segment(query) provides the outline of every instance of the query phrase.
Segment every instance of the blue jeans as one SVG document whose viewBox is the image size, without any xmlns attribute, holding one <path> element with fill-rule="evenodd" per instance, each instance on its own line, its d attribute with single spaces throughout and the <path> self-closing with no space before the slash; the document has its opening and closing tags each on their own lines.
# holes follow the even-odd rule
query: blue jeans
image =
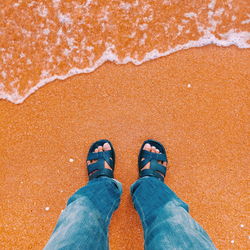
<svg viewBox="0 0 250 250">
<path fill-rule="evenodd" d="M 178 198 L 174 192 L 166 185 L 155 177 L 145 177 L 136 181 L 131 187 L 131 193 L 135 208 L 139 214 L 144 230 L 144 248 L 148 250 L 175 249 L 199 250 L 212 249 L 216 249 L 208 235 L 204 230 L 188 213 L 188 205 Z M 86 186 L 78 190 L 68 201 L 66 209 L 62 212 L 50 239 L 45 247 L 45 250 L 54 250 L 58 249 L 71 250 L 79 249 L 90 250 L 104 250 L 109 248 L 108 237 L 108 229 L 111 217 L 114 211 L 118 208 L 122 191 L 121 183 L 113 179 L 105 177 L 101 177 L 88 182 Z"/>
</svg>

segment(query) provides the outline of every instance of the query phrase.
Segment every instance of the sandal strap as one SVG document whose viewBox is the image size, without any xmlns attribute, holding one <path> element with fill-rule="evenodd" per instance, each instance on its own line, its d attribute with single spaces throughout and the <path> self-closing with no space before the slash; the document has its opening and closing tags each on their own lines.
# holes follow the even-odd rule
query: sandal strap
<svg viewBox="0 0 250 250">
<path fill-rule="evenodd" d="M 107 177 L 114 178 L 113 171 L 109 169 L 103 168 L 105 169 L 99 170 L 89 176 L 89 180 L 91 180 L 95 178 L 97 178 L 101 176 L 105 176 Z"/>
<path fill-rule="evenodd" d="M 103 160 L 99 160 L 98 162 L 88 165 L 87 169 L 88 167 L 88 174 L 92 173 L 93 171 L 102 170 L 103 168 L 103 162 L 104 164 Z"/>
<path fill-rule="evenodd" d="M 140 177 L 141 179 L 141 177 L 150 176 L 155 177 L 161 180 L 161 181 L 165 181 L 164 180 L 165 175 L 164 177 L 160 174 L 159 173 L 154 171 L 155 170 L 149 169 L 145 169 L 141 171 L 139 175 Z"/>
<path fill-rule="evenodd" d="M 139 177 L 151 176 L 159 179 L 164 182 L 164 178 L 166 175 L 167 168 L 158 162 L 159 161 L 168 162 L 165 149 L 164 148 L 160 143 L 153 140 L 147 140 L 149 141 L 145 141 L 141 148 L 140 154 L 139 155 L 139 159 L 138 163 L 139 167 Z M 160 149 L 159 149 L 161 153 L 154 153 L 143 149 L 144 145 L 148 142 L 149 143 L 153 142 L 160 146 Z M 142 170 L 145 166 L 145 165 L 149 163 L 150 163 L 150 167 L 151 168 Z M 144 157 L 144 160 L 140 160 L 143 159 Z"/>
<path fill-rule="evenodd" d="M 114 179 L 113 170 L 107 169 L 104 166 L 105 162 L 104 159 L 99 159 L 97 162 L 92 164 L 88 165 L 88 170 L 89 180 L 91 180 L 95 178 L 97 178 L 101 176 L 106 176 Z"/>
<path fill-rule="evenodd" d="M 166 172 L 166 167 L 161 164 L 160 164 L 155 160 L 154 159 L 150 161 L 150 169 L 155 172 L 157 172 L 155 173 L 159 172 L 164 175 L 165 178 Z"/>
<path fill-rule="evenodd" d="M 140 165 L 139 166 L 140 170 L 148 163 L 152 161 L 150 160 L 153 160 L 167 162 L 167 160 L 166 155 L 162 154 L 159 154 L 151 152 L 144 150 L 143 150 L 140 158 L 146 158 L 142 161 L 140 161 Z M 165 168 L 164 165 L 163 168 Z M 163 169 L 162 171 L 164 171 Z"/>
<path fill-rule="evenodd" d="M 141 170 L 143 167 L 143 165 L 140 166 L 139 176 L 141 177 L 148 176 L 153 176 L 158 178 L 164 181 L 164 177 L 166 176 L 166 171 L 167 171 L 166 167 L 161 164 L 158 163 L 157 160 L 153 159 L 149 160 L 147 159 L 148 163 L 150 160 L 150 169 L 147 169 Z"/>
<path fill-rule="evenodd" d="M 158 161 L 165 161 L 163 162 L 167 161 L 166 155 L 161 153 L 162 154 L 150 152 L 146 150 L 143 150 L 141 156 L 141 158 L 150 159 L 148 160 L 154 159 Z"/>
<path fill-rule="evenodd" d="M 112 155 L 112 151 L 110 150 L 107 151 L 99 152 L 92 152 L 88 154 L 87 160 L 91 161 L 92 160 L 97 160 L 104 159 L 113 170 L 114 162 L 112 159 L 110 159 Z"/>
<path fill-rule="evenodd" d="M 103 176 L 114 178 L 114 172 L 113 174 L 114 168 L 114 160 L 115 155 L 114 154 L 114 150 L 110 142 L 106 140 L 101 140 L 99 141 L 98 141 L 93 144 L 92 145 L 90 149 L 87 157 L 87 161 L 89 161 L 96 160 L 97 162 L 87 165 L 88 174 L 89 176 L 89 180 Z M 106 142 L 110 143 L 112 149 L 107 151 L 97 152 L 90 152 L 99 144 L 103 145 Z M 105 166 L 105 162 L 113 169 L 106 169 Z"/>
<path fill-rule="evenodd" d="M 161 164 L 160 164 L 155 160 L 151 160 L 150 163 L 150 169 L 153 169 L 151 170 L 159 172 L 162 173 L 165 177 L 166 171 L 166 167 Z"/>
</svg>

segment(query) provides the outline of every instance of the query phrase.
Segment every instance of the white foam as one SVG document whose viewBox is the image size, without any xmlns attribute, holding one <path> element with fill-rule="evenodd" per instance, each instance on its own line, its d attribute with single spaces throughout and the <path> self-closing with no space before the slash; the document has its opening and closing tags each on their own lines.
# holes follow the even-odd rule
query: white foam
<svg viewBox="0 0 250 250">
<path fill-rule="evenodd" d="M 48 60 L 48 62 L 52 63 L 53 61 L 53 57 L 51 55 Z"/>
<path fill-rule="evenodd" d="M 182 19 L 182 23 L 188 23 L 189 21 L 190 20 L 184 19 Z"/>
<path fill-rule="evenodd" d="M 250 32 L 237 32 L 236 30 L 232 29 L 227 32 L 223 34 L 220 34 L 220 36 L 225 40 L 219 40 L 218 43 L 220 43 L 221 46 L 228 46 L 233 44 L 238 46 L 240 48 L 250 48 L 250 44 L 246 42 L 249 40 L 250 40 Z"/>
<path fill-rule="evenodd" d="M 210 44 L 214 44 L 220 46 L 227 46 L 234 45 L 240 48 L 250 48 L 250 44 L 246 42 L 250 39 L 250 32 L 237 32 L 234 30 L 230 30 L 228 33 L 220 34 L 223 39 L 220 40 L 211 34 L 206 34 L 197 41 L 190 41 L 187 43 L 182 45 L 178 45 L 174 48 L 172 48 L 162 53 L 155 49 L 145 54 L 144 58 L 141 60 L 137 60 L 136 57 L 132 58 L 128 56 L 123 59 L 122 61 L 118 60 L 117 56 L 113 51 L 115 47 L 113 44 L 105 42 L 106 49 L 101 58 L 95 62 L 93 66 L 82 69 L 78 68 L 73 68 L 69 70 L 67 74 L 63 75 L 57 75 L 45 78 L 40 80 L 37 85 L 30 89 L 24 96 L 20 96 L 16 89 L 10 94 L 4 91 L 1 91 L 0 96 L 1 99 L 5 99 L 16 104 L 20 104 L 29 96 L 41 87 L 52 81 L 57 80 L 64 80 L 74 75 L 92 72 L 99 67 L 104 63 L 108 61 L 114 62 L 118 64 L 126 64 L 131 62 L 136 65 L 139 65 L 145 62 L 174 53 L 181 50 L 184 50 L 195 47 L 202 47 Z M 41 76 L 44 77 L 50 73 L 47 71 L 43 71 Z M 58 58 L 56 59 L 59 61 L 62 59 Z"/>
<path fill-rule="evenodd" d="M 58 18 L 61 23 L 70 24 L 72 24 L 72 20 L 69 13 L 65 14 L 64 14 L 60 12 L 58 14 Z"/>
<path fill-rule="evenodd" d="M 18 79 L 15 79 L 8 84 L 13 88 L 18 81 Z"/>
<path fill-rule="evenodd" d="M 86 46 L 85 49 L 86 50 L 90 52 L 93 51 L 94 47 L 92 46 Z M 111 48 L 113 46 L 108 44 L 106 46 Z"/>
<path fill-rule="evenodd" d="M 69 56 L 69 55 L 71 51 L 68 49 L 64 49 L 63 51 L 63 55 L 68 56 Z"/>
<path fill-rule="evenodd" d="M 61 0 L 52 0 L 53 4 L 54 9 L 55 8 L 58 8 L 58 6 Z"/>
<path fill-rule="evenodd" d="M 31 63 L 33 62 L 29 59 L 27 59 L 26 63 L 29 65 L 33 64 Z"/>
<path fill-rule="evenodd" d="M 6 79 L 6 77 L 7 75 L 5 71 L 2 71 L 1 74 L 4 79 Z"/>
<path fill-rule="evenodd" d="M 98 20 L 100 22 L 104 21 L 108 21 L 109 11 L 108 13 L 108 9 L 109 8 L 105 7 L 103 8 L 102 9 L 101 14 Z"/>
<path fill-rule="evenodd" d="M 86 8 L 87 7 L 92 3 L 92 0 L 87 0 L 85 4 Z"/>
<path fill-rule="evenodd" d="M 185 17 L 190 18 L 197 17 L 197 14 L 193 12 L 188 12 L 190 13 L 185 13 L 184 15 Z"/>
<path fill-rule="evenodd" d="M 247 19 L 243 21 L 242 20 L 241 24 L 249 24 L 250 23 L 250 19 Z"/>
<path fill-rule="evenodd" d="M 50 32 L 50 30 L 48 29 L 44 29 L 43 32 L 43 34 L 48 35 Z"/>
<path fill-rule="evenodd" d="M 131 4 L 129 3 L 122 2 L 121 4 L 120 2 L 119 8 L 122 9 L 127 10 L 127 11 L 131 8 Z"/>
<path fill-rule="evenodd" d="M 178 28 L 178 32 L 176 36 L 180 36 L 178 35 L 182 34 L 182 29 L 183 31 L 184 27 L 185 26 L 179 25 L 176 27 Z"/>
<path fill-rule="evenodd" d="M 31 37 L 32 36 L 32 32 L 27 30 L 23 28 L 21 28 L 21 32 L 27 37 Z"/>
<path fill-rule="evenodd" d="M 133 4 L 131 4 L 135 7 L 139 5 L 139 1 L 137 0 L 135 0 Z"/>
<path fill-rule="evenodd" d="M 212 0 L 209 5 L 209 9 L 208 16 L 210 25 L 209 27 L 201 25 L 197 21 L 197 14 L 193 12 L 189 12 L 184 14 L 185 19 L 182 19 L 182 23 L 187 23 L 191 19 L 196 19 L 198 30 L 204 36 L 197 40 L 191 40 L 185 44 L 179 45 L 173 48 L 169 48 L 164 52 L 161 53 L 156 49 L 147 52 L 142 60 L 138 60 L 138 56 L 137 52 L 134 53 L 132 58 L 128 55 L 123 60 L 119 60 L 117 55 L 115 52 L 115 45 L 110 42 L 106 42 L 101 40 L 96 41 L 97 44 L 105 44 L 106 49 L 100 59 L 95 62 L 94 61 L 95 56 L 93 51 L 94 47 L 92 46 L 86 46 L 87 42 L 83 37 L 80 47 L 76 47 L 74 38 L 66 37 L 61 28 L 58 30 L 57 35 L 56 45 L 61 44 L 61 37 L 65 36 L 69 48 L 63 50 L 63 56 L 68 56 L 75 48 L 80 50 L 82 49 L 90 52 L 87 58 L 90 66 L 86 68 L 72 68 L 64 75 L 53 75 L 47 70 L 43 70 L 40 75 L 41 79 L 36 86 L 32 87 L 24 96 L 20 96 L 17 89 L 18 79 L 14 79 L 11 84 L 14 88 L 13 93 L 8 93 L 2 83 L 0 86 L 0 98 L 8 100 L 16 104 L 22 103 L 27 97 L 46 84 L 57 79 L 63 80 L 77 74 L 88 73 L 93 71 L 107 61 L 111 61 L 120 64 L 132 63 L 136 65 L 139 65 L 147 61 L 151 60 L 174 53 L 178 51 L 195 47 L 200 47 L 212 44 L 219 46 L 227 46 L 234 45 L 240 48 L 250 48 L 250 44 L 248 42 L 250 39 L 250 32 L 244 31 L 240 32 L 234 29 L 231 29 L 227 32 L 215 37 L 212 33 L 220 21 L 218 17 L 224 13 L 224 9 L 221 8 L 214 10 L 216 2 Z M 63 14 L 58 11 L 58 17 L 61 23 L 71 24 L 72 22 L 69 14 Z M 51 55 L 48 50 L 49 57 L 48 62 L 56 61 L 58 63 L 66 59 L 63 57 Z M 104 21 L 108 20 L 108 16 L 109 12 L 104 7 L 102 14 L 99 20 Z M 146 44 L 147 34 L 143 33 L 139 40 L 139 46 L 143 46 Z M 179 32 L 177 35 L 190 32 L 190 30 L 184 30 L 186 26 L 178 25 L 177 28 Z M 8 63 L 8 60 L 12 60 L 12 54 L 6 52 L 3 57 L 3 63 Z M 73 56 L 73 60 L 77 62 L 81 65 L 83 58 L 79 56 Z M 149 27 L 147 23 L 140 24 L 140 29 L 144 31 Z M 136 31 L 131 32 L 128 37 L 133 39 L 136 35 Z M 49 29 L 43 29 L 43 34 L 48 35 L 50 31 Z M 4 78 L 8 78 L 8 76 L 4 70 L 1 74 Z M 241 22 L 245 24 L 250 23 L 250 18 Z M 167 23 L 163 28 L 167 32 L 169 27 Z M 26 56 L 22 51 L 20 54 L 20 58 L 24 58 Z M 59 4 L 60 0 L 54 0 L 52 4 Z M 33 62 L 29 59 L 25 60 L 28 65 Z M 149 6 L 144 6 L 145 10 L 150 10 Z M 149 20 L 152 18 L 150 14 L 145 20 Z M 85 5 L 89 5 L 92 1 L 88 0 Z M 22 32 L 27 33 L 26 29 L 22 29 Z M 0 48 L 0 51 L 5 51 L 5 48 Z M 45 15 L 46 10 L 43 14 Z"/>
<path fill-rule="evenodd" d="M 49 71 L 45 70 L 42 70 L 40 77 L 43 78 L 49 76 Z"/>
<path fill-rule="evenodd" d="M 142 31 L 147 29 L 148 28 L 148 24 L 144 23 L 144 24 L 139 25 L 139 29 L 142 30 Z"/>
<path fill-rule="evenodd" d="M 171 5 L 171 4 L 170 0 L 163 0 L 163 4 L 166 5 Z"/>
<path fill-rule="evenodd" d="M 209 10 L 210 9 L 214 9 L 216 2 L 216 0 L 211 0 L 209 4 L 208 5 Z"/>
<path fill-rule="evenodd" d="M 12 59 L 13 57 L 12 53 L 6 53 L 5 55 L 6 59 Z"/>
<path fill-rule="evenodd" d="M 136 32 L 133 32 L 129 35 L 127 36 L 130 38 L 134 38 L 136 34 Z"/>
<path fill-rule="evenodd" d="M 75 47 L 76 48 L 78 47 L 74 46 L 75 40 L 76 39 L 72 38 L 67 37 L 66 39 L 69 47 L 72 51 Z"/>
<path fill-rule="evenodd" d="M 43 5 L 41 5 L 37 7 L 38 15 L 42 17 L 46 17 L 48 13 L 48 9 Z"/>
<path fill-rule="evenodd" d="M 33 7 L 36 3 L 37 5 L 37 1 L 33 1 L 30 3 L 28 3 L 28 7 Z"/>
<path fill-rule="evenodd" d="M 222 14 L 225 10 L 224 8 L 220 8 L 218 9 L 214 12 L 214 16 L 221 16 Z"/>
<path fill-rule="evenodd" d="M 230 10 L 231 9 L 233 8 L 232 5 L 233 0 L 228 0 L 227 4 Z"/>
<path fill-rule="evenodd" d="M 142 38 L 141 38 L 139 42 L 139 46 L 145 45 L 147 37 L 147 35 L 148 34 L 144 33 Z"/>
</svg>

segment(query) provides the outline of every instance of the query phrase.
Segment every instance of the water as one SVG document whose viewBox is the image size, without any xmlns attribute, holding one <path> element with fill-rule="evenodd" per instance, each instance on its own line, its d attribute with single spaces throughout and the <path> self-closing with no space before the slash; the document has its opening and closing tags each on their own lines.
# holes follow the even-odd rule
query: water
<svg viewBox="0 0 250 250">
<path fill-rule="evenodd" d="M 112 61 L 118 64 L 124 64 L 131 62 L 137 65 L 147 61 L 167 55 L 180 50 L 214 44 L 221 46 L 235 45 L 240 48 L 250 48 L 250 6 L 247 0 L 225 0 L 221 1 L 211 0 L 195 0 L 191 1 L 177 0 L 135 0 L 119 1 L 115 0 L 99 1 L 95 0 L 77 1 L 45 0 L 35 1 L 9 0 L 0 2 L 0 99 L 6 99 L 17 104 L 22 102 L 40 87 L 56 79 L 65 79 L 75 74 L 92 72 L 106 61 Z"/>
</svg>

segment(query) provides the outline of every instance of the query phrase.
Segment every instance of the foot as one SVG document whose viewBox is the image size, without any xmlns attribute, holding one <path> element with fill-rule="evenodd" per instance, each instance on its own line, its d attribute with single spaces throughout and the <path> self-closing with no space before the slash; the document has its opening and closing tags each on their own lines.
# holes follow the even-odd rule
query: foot
<svg viewBox="0 0 250 250">
<path fill-rule="evenodd" d="M 96 148 L 95 149 L 93 152 L 97 153 L 100 152 L 107 151 L 111 150 L 111 147 L 109 143 L 104 143 L 103 146 L 99 146 Z M 112 169 L 105 160 L 104 165 L 104 167 L 107 169 L 113 170 Z M 87 164 L 89 166 L 91 164 L 95 163 L 99 160 L 93 160 L 89 161 L 88 159 Z M 97 171 L 99 170 L 95 170 L 93 171 L 88 175 L 90 176 Z M 112 160 L 111 156 L 110 159 Z"/>
<path fill-rule="evenodd" d="M 146 143 L 143 148 L 143 150 L 144 150 L 155 153 L 160 154 L 162 153 L 154 146 L 152 146 L 148 143 Z M 146 164 L 141 170 L 148 169 L 150 169 L 150 162 Z M 167 167 L 167 162 L 165 161 L 166 162 L 162 161 L 156 161 L 160 164 L 166 167 Z M 164 176 L 164 175 L 158 171 L 157 172 L 162 175 L 163 178 Z M 146 158 L 142 158 L 141 161 L 142 161 Z"/>
</svg>

